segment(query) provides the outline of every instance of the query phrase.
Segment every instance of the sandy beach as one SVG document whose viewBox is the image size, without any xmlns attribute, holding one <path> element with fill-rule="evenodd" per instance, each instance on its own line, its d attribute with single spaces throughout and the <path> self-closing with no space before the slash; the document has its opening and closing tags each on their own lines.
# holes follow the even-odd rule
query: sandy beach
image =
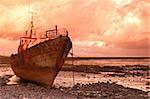
<svg viewBox="0 0 150 99">
<path fill-rule="evenodd" d="M 45 99 L 63 99 L 90 98 L 94 98 L 111 99 L 118 98 L 125 99 L 123 98 L 134 99 L 132 98 L 137 99 L 137 98 L 142 99 L 148 99 L 149 91 L 149 86 L 148 84 L 149 78 L 147 78 L 143 79 L 142 77 L 138 76 L 134 77 L 130 76 L 130 78 L 126 77 L 121 77 L 109 75 L 108 73 L 97 73 L 99 74 L 94 73 L 90 73 L 78 71 L 74 71 L 74 83 L 73 80 L 72 71 L 66 69 L 62 71 L 60 71 L 55 80 L 52 88 L 41 86 L 36 84 L 23 81 L 18 79 L 14 74 L 9 64 L 4 64 L 0 66 L 0 98 L 5 99 L 21 99 L 19 98 L 28 99 L 33 99 L 33 98 L 37 99 L 41 98 Z M 147 86 L 146 84 L 147 81 Z"/>
</svg>

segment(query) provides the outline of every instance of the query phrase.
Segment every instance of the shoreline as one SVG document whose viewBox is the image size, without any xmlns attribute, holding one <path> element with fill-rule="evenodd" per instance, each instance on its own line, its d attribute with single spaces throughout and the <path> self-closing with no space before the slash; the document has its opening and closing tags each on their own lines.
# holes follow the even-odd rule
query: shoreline
<svg viewBox="0 0 150 99">
<path fill-rule="evenodd" d="M 146 92 L 138 89 L 137 88 L 133 88 L 126 86 L 120 85 L 119 83 L 115 82 L 122 78 L 125 79 L 129 78 L 127 77 L 112 76 L 107 74 L 109 73 L 103 74 L 90 73 L 82 72 L 75 72 L 75 85 L 69 86 L 63 86 L 72 84 L 72 71 L 60 71 L 55 80 L 52 88 L 40 86 L 39 85 L 27 82 L 23 82 L 13 85 L 13 84 L 8 85 L 6 84 L 14 74 L 10 66 L 5 67 L 5 66 L 2 67 L 0 67 L 0 98 L 18 98 L 16 99 L 23 98 L 50 98 L 55 99 L 53 98 L 63 99 L 70 98 L 68 99 L 85 98 L 104 98 L 108 99 L 119 98 L 138 98 L 147 99 L 149 94 L 149 91 Z M 114 77 L 117 80 L 115 81 L 113 81 Z M 141 76 L 135 76 L 138 77 L 140 79 Z M 132 77 L 130 78 L 134 78 L 136 77 Z M 125 81 L 127 80 L 122 80 Z M 96 82 L 91 82 L 94 81 Z M 84 82 L 86 83 L 81 83 Z"/>
</svg>

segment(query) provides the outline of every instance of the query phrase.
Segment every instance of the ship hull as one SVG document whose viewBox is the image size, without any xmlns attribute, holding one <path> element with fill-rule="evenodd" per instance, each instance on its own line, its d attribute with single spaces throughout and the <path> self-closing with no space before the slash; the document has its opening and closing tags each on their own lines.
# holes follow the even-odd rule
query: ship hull
<svg viewBox="0 0 150 99">
<path fill-rule="evenodd" d="M 68 36 L 60 36 L 55 39 L 45 41 L 34 46 L 22 52 L 11 56 L 11 65 L 14 72 L 14 73 L 22 79 L 27 80 L 41 84 L 46 85 L 52 86 L 53 83 L 55 78 L 62 67 L 72 46 L 72 44 Z"/>
</svg>

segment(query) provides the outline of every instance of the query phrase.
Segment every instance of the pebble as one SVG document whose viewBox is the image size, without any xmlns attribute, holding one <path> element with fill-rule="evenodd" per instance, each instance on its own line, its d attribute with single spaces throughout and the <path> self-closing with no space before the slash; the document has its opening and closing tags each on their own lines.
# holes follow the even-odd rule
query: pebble
<svg viewBox="0 0 150 99">
<path fill-rule="evenodd" d="M 0 77 L 0 86 L 2 86 L 6 85 L 6 82 L 4 78 L 2 77 Z"/>
<path fill-rule="evenodd" d="M 105 83 L 103 82 L 99 83 L 101 82 L 97 83 L 87 84 L 83 85 L 85 84 L 80 84 L 78 83 L 74 86 L 73 86 L 72 90 L 69 91 L 70 94 L 82 97 L 92 97 L 97 98 L 101 97 L 104 98 L 108 97 L 106 98 L 111 97 L 108 99 L 115 99 L 113 98 L 118 99 L 127 98 L 127 99 L 132 97 L 133 99 L 137 99 L 137 98 L 139 99 L 148 98 L 147 92 L 144 92 L 140 90 L 130 88 L 126 88 L 121 85 L 117 85 L 116 83 L 111 83 L 107 82 Z M 66 88 L 65 90 L 67 90 Z"/>
</svg>

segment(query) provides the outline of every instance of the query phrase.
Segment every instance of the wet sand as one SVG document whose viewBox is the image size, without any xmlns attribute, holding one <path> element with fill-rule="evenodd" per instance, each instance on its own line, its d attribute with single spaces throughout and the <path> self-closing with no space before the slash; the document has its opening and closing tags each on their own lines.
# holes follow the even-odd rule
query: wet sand
<svg viewBox="0 0 150 99">
<path fill-rule="evenodd" d="M 64 99 L 89 98 L 95 98 L 110 99 L 119 98 L 124 99 L 122 98 L 134 99 L 138 99 L 136 98 L 143 99 L 148 99 L 148 95 L 150 95 L 149 90 L 149 83 L 148 83 L 150 79 L 144 72 L 144 77 L 141 75 L 133 75 L 135 76 L 128 74 L 120 74 L 119 73 L 119 77 L 115 71 L 112 71 L 115 73 L 109 72 L 104 71 L 106 72 L 99 71 L 97 74 L 94 70 L 90 69 L 94 72 L 85 72 L 80 68 L 79 70 L 81 71 L 74 71 L 74 83 L 73 80 L 73 74 L 72 70 L 68 69 L 61 69 L 65 71 L 60 71 L 55 80 L 52 88 L 40 86 L 36 84 L 25 82 L 20 82 L 16 84 L 10 83 L 10 80 L 13 82 L 13 79 L 10 79 L 11 78 L 14 74 L 10 66 L 11 65 L 4 66 L 6 65 L 1 65 L 0 68 L 0 98 L 4 99 L 9 98 L 13 99 L 26 98 L 40 98 L 59 99 Z M 124 76 L 120 76 L 120 75 L 122 75 Z"/>
</svg>

